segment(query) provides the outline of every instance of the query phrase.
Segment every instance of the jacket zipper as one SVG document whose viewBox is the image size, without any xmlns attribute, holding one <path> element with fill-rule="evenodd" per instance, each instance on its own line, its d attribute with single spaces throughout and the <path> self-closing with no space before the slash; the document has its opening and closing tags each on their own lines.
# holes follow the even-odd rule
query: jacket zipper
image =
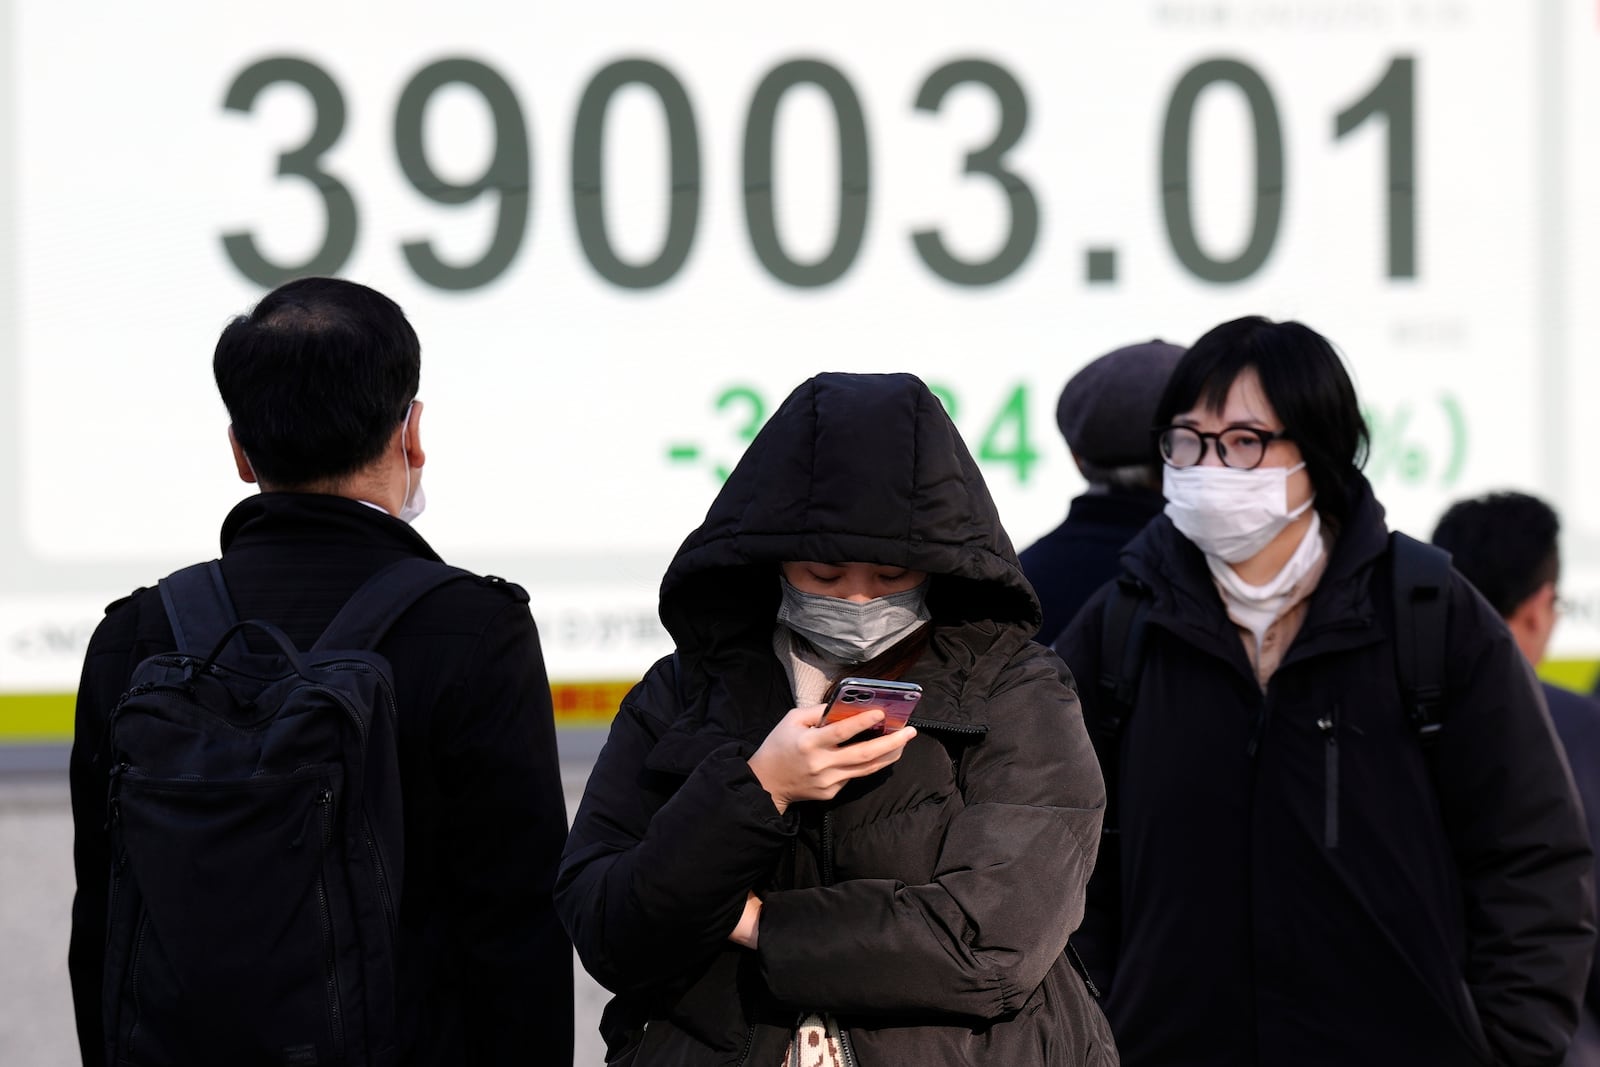
<svg viewBox="0 0 1600 1067">
<path fill-rule="evenodd" d="M 1338 808 L 1339 798 L 1339 763 L 1337 729 L 1337 706 L 1317 721 L 1316 725 L 1325 737 L 1325 798 L 1324 843 L 1326 848 L 1333 849 L 1338 847 L 1339 828 Z"/>
<path fill-rule="evenodd" d="M 849 1036 L 847 1031 L 841 1025 L 838 1029 L 840 1044 L 840 1051 L 846 1067 L 856 1067 L 857 1062 Z"/>
<path fill-rule="evenodd" d="M 319 869 L 316 888 L 326 950 L 325 965 L 325 978 L 330 1027 L 335 1056 L 342 1058 L 344 1049 L 343 1025 L 336 969 L 336 950 L 332 916 L 324 876 Z M 318 799 L 322 806 L 324 856 L 323 863 L 327 862 L 326 850 L 332 839 L 331 790 L 324 789 Z"/>
<path fill-rule="evenodd" d="M 737 1063 L 737 1067 L 746 1067 L 753 1049 L 754 1041 L 756 1033 L 756 1024 L 750 1024 L 747 1031 L 747 1035 L 744 1044 L 740 1057 Z"/>
<path fill-rule="evenodd" d="M 1246 750 L 1247 758 L 1253 762 L 1257 754 L 1266 729 L 1269 714 L 1268 693 L 1263 692 L 1255 711 Z"/>
<path fill-rule="evenodd" d="M 830 810 L 823 813 L 821 829 L 821 843 L 822 855 L 821 874 L 823 885 L 828 886 L 832 884 L 834 871 L 833 860 L 833 814 Z"/>
<path fill-rule="evenodd" d="M 987 725 L 968 723 L 962 723 L 925 719 L 913 716 L 909 719 L 907 724 L 921 730 L 932 730 L 971 736 L 982 736 L 987 734 L 988 729 Z"/>
<path fill-rule="evenodd" d="M 833 812 L 829 810 L 823 813 L 821 830 L 822 866 L 821 874 L 823 886 L 832 885 L 834 876 L 833 841 Z M 935 720 L 919 719 L 914 717 L 908 720 L 908 724 L 922 730 L 942 731 L 972 737 L 981 737 L 987 734 L 988 726 L 966 723 L 955 723 Z M 838 1029 L 840 1052 L 846 1067 L 857 1067 L 857 1061 L 847 1029 L 840 1025 Z M 745 1055 L 739 1062 L 742 1067 L 749 1053 L 748 1042 Z M 753 1040 L 754 1030 L 752 1026 L 751 1035 Z"/>
<path fill-rule="evenodd" d="M 1074 970 L 1079 974 L 1092 997 L 1097 1001 L 1101 999 L 1101 991 L 1093 980 L 1081 957 L 1069 940 L 1065 948 L 1065 952 Z"/>
<path fill-rule="evenodd" d="M 833 847 L 833 812 L 829 810 L 824 812 L 822 822 L 822 880 L 824 886 L 832 885 L 834 876 Z M 836 1025 L 839 1038 L 840 1052 L 846 1067 L 855 1067 L 856 1061 L 847 1031 L 842 1025 Z"/>
</svg>

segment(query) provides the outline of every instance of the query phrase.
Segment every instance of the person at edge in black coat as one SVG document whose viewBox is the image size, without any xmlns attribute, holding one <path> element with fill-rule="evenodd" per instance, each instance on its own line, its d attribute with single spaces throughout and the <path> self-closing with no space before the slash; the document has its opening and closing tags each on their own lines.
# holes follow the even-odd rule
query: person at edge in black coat
<svg viewBox="0 0 1600 1067">
<path fill-rule="evenodd" d="M 1158 411 L 1167 508 L 1125 550 L 1124 569 L 1150 593 L 1140 673 L 1114 745 L 1106 730 L 1112 696 L 1099 687 L 1107 587 L 1082 610 L 1055 645 L 1073 672 L 1112 793 L 1108 819 L 1119 830 L 1093 874 L 1084 926 L 1074 938 L 1101 987 L 1124 1061 L 1131 1065 L 1559 1065 L 1575 1028 L 1594 943 L 1592 851 L 1571 777 L 1529 667 L 1502 621 L 1457 573 L 1446 590 L 1445 687 L 1439 735 L 1426 747 L 1408 716 L 1396 669 L 1389 538 L 1382 509 L 1359 470 L 1368 435 L 1349 376 L 1329 341 L 1302 324 L 1247 317 L 1219 325 L 1195 343 L 1175 368 Z"/>
<path fill-rule="evenodd" d="M 1049 646 L 1095 590 L 1118 575 L 1120 550 L 1162 509 L 1161 466 L 1150 448 L 1150 431 L 1166 378 L 1185 350 L 1160 340 L 1119 348 L 1088 363 L 1065 384 L 1057 404 L 1057 424 L 1079 472 L 1088 483 L 1087 491 L 1072 500 L 1066 520 L 1019 554 L 1020 565 L 1042 603 L 1043 621 L 1036 640 Z"/>
<path fill-rule="evenodd" d="M 677 645 L 626 697 L 591 775 L 563 857 L 555 899 L 583 965 L 615 995 L 601 1021 L 609 1062 L 644 1067 L 697 1064 L 833 1066 L 1115 1064 L 1106 1021 L 1066 952 L 1098 843 L 1104 790 L 1063 664 L 1033 637 L 1040 613 L 979 472 L 939 400 L 914 376 L 822 374 L 799 386 L 760 432 L 663 577 L 659 613 Z M 900 677 L 924 691 L 910 727 L 847 745 L 879 712 L 818 727 L 826 689 L 843 675 Z"/>
<path fill-rule="evenodd" d="M 566 821 L 547 675 L 526 592 L 506 581 L 475 576 L 441 585 L 407 609 L 376 648 L 393 668 L 405 842 L 396 949 L 399 1065 L 567 1064 L 573 1057 L 572 953 L 550 899 Z M 338 279 L 308 278 L 284 284 L 226 327 L 212 365 L 230 419 L 229 438 L 239 477 L 262 491 L 238 504 L 222 523 L 220 567 L 240 618 L 266 618 L 306 649 L 365 579 L 400 559 L 440 557 L 409 524 L 423 507 L 419 341 L 399 307 L 374 289 Z M 157 588 L 146 588 L 112 604 L 90 640 L 79 690 L 70 770 L 77 881 L 69 964 L 83 1063 L 92 1067 L 103 1062 L 102 973 L 108 907 L 107 718 L 138 662 L 175 644 Z"/>
<path fill-rule="evenodd" d="M 1453 503 L 1436 526 L 1431 541 L 1452 553 L 1454 565 L 1502 616 L 1524 657 L 1535 667 L 1543 660 L 1559 617 L 1557 587 L 1560 578 L 1559 517 L 1545 501 L 1520 492 L 1496 492 Z M 1541 687 L 1555 730 L 1562 743 L 1581 798 L 1592 842 L 1600 852 L 1600 701 L 1545 682 Z M 1579 1024 L 1563 1067 L 1600 1067 L 1600 967 L 1590 967 Z"/>
</svg>

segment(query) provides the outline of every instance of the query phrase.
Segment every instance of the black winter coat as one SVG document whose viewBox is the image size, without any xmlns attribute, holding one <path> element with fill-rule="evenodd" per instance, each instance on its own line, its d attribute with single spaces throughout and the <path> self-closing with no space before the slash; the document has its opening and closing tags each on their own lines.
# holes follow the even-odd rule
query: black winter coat
<svg viewBox="0 0 1600 1067">
<path fill-rule="evenodd" d="M 1164 508 L 1164 499 L 1158 491 L 1113 489 L 1082 494 L 1072 501 L 1066 521 L 1018 554 L 1020 565 L 1042 604 L 1043 620 L 1036 640 L 1051 645 L 1094 592 L 1121 572 L 1120 556 L 1123 549 Z"/>
<path fill-rule="evenodd" d="M 1339 535 L 1299 632 L 1263 694 L 1199 551 L 1162 516 L 1124 553 L 1127 569 L 1155 591 L 1135 708 L 1121 729 L 1117 768 L 1107 768 L 1120 810 L 1120 863 L 1110 847 L 1090 889 L 1090 913 L 1078 938 L 1091 970 L 1109 983 L 1108 1010 L 1126 1063 L 1141 1065 L 1558 1065 L 1576 1020 L 1594 940 L 1589 846 L 1573 783 L 1530 671 L 1500 619 L 1459 575 L 1449 589 L 1444 727 L 1426 754 L 1402 704 L 1395 664 L 1388 542 L 1380 507 L 1363 481 L 1357 505 Z M 1101 591 L 1055 644 L 1078 679 L 1091 730 L 1108 708 L 1097 682 L 1106 592 Z"/>
<path fill-rule="evenodd" d="M 406 848 L 397 949 L 401 1065 L 554 1063 L 571 1060 L 573 1025 L 572 953 L 550 900 L 566 824 L 548 683 L 526 594 L 515 585 L 488 578 L 448 583 L 419 599 L 378 646 L 394 670 Z M 309 647 L 356 588 L 384 566 L 407 557 L 439 558 L 408 525 L 358 502 L 326 495 L 262 493 L 235 506 L 223 526 L 221 567 L 239 616 L 274 621 L 302 648 Z M 103 1061 L 100 1013 L 109 867 L 106 825 L 108 715 L 140 659 L 175 647 L 157 589 L 146 588 L 112 605 L 91 640 L 80 685 L 71 769 L 77 884 L 69 962 L 84 1063 Z"/>
<path fill-rule="evenodd" d="M 768 423 L 665 575 L 660 608 L 679 653 L 657 664 L 624 702 L 574 821 L 558 882 L 557 904 L 585 967 L 616 995 L 601 1022 L 613 1063 L 776 1066 L 801 1013 L 834 1012 L 860 1067 L 1115 1063 L 1106 1022 L 1062 951 L 1082 915 L 1083 893 L 1098 843 L 1104 789 L 1068 678 L 1056 656 L 1030 641 L 1039 613 L 975 466 L 933 396 L 913 377 L 813 378 Z M 778 562 L 788 559 L 881 562 L 930 571 L 931 647 L 903 676 L 924 686 L 915 737 L 892 768 L 850 784 L 830 803 L 797 803 L 780 816 L 746 761 L 795 700 L 772 643 L 779 598 Z M 751 888 L 764 897 L 756 952 L 728 942 Z"/>
</svg>

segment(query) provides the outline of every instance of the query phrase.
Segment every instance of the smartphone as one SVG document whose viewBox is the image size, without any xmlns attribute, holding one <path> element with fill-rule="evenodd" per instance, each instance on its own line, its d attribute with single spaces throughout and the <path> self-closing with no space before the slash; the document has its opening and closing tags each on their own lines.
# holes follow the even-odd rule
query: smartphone
<svg viewBox="0 0 1600 1067">
<path fill-rule="evenodd" d="M 857 735 L 861 739 L 900 729 L 905 726 L 922 695 L 921 685 L 909 682 L 869 678 L 848 677 L 839 681 L 818 725 L 827 725 L 870 710 L 881 710 L 885 715 L 881 722 Z"/>
</svg>

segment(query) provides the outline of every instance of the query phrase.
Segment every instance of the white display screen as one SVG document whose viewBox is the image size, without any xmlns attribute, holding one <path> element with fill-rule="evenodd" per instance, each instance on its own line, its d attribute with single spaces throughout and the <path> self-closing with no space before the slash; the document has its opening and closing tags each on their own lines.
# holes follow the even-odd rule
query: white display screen
<svg viewBox="0 0 1600 1067">
<path fill-rule="evenodd" d="M 530 589 L 553 680 L 633 679 L 669 645 L 653 614 L 661 573 L 761 421 L 799 381 L 820 370 L 912 370 L 945 396 L 1019 549 L 1058 523 L 1082 484 L 1053 423 L 1058 390 L 1075 369 L 1109 348 L 1157 337 L 1181 343 L 1243 313 L 1306 321 L 1347 357 L 1375 434 L 1369 471 L 1393 525 L 1425 538 L 1449 500 L 1495 487 L 1536 491 L 1563 511 L 1568 612 L 1556 652 L 1600 655 L 1600 496 L 1592 486 L 1588 407 L 1600 380 L 1586 352 L 1599 332 L 1600 224 L 1586 191 L 1600 186 L 1600 27 L 1593 2 L 1195 0 L 893 5 L 821 2 L 790 8 L 728 3 L 557 5 L 282 2 L 257 8 L 177 2 L 59 4 L 0 2 L 0 236 L 0 491 L 0 691 L 69 691 L 102 604 L 215 551 L 221 517 L 251 489 L 236 479 L 209 365 L 218 332 L 277 282 L 304 273 L 338 274 L 375 286 L 402 304 L 422 339 L 429 510 L 417 527 L 448 560 L 520 581 Z"/>
</svg>

